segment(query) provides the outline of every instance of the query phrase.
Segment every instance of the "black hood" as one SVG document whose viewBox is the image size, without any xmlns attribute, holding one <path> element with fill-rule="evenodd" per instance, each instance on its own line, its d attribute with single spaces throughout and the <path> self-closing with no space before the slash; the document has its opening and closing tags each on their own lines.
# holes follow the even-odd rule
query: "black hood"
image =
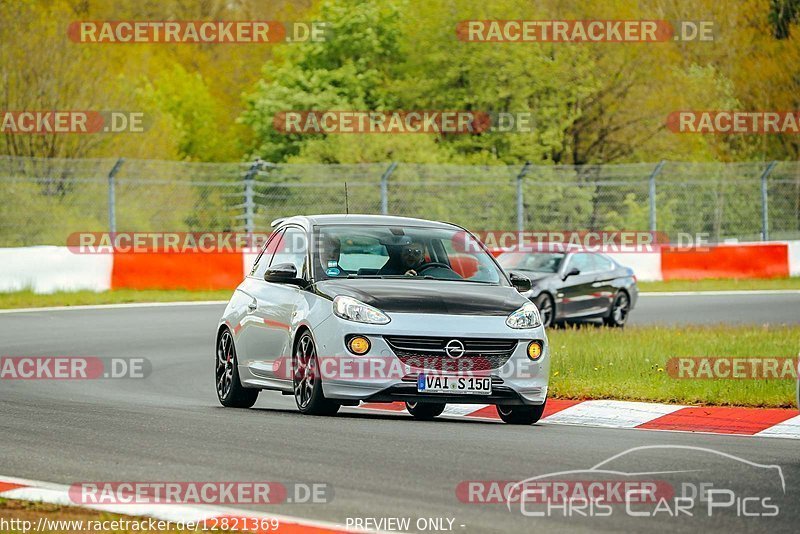
<svg viewBox="0 0 800 534">
<path fill-rule="evenodd" d="M 400 279 L 360 279 L 336 280 L 332 279 L 315 283 L 316 293 L 330 299 L 340 295 L 346 295 L 386 312 L 505 316 L 519 308 L 529 301 L 512 287 L 476 283 L 451 281 Z"/>
</svg>

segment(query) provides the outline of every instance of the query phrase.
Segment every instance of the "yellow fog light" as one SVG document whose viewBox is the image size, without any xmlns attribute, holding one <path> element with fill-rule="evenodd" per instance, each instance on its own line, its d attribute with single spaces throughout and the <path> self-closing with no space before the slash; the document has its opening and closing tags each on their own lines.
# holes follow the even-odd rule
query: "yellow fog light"
<svg viewBox="0 0 800 534">
<path fill-rule="evenodd" d="M 347 344 L 348 349 L 354 354 L 358 355 L 362 355 L 366 353 L 370 350 L 370 344 L 369 340 L 365 337 L 361 336 L 355 336 L 350 338 Z"/>
<path fill-rule="evenodd" d="M 540 358 L 543 352 L 543 344 L 541 340 L 536 340 L 529 343 L 527 350 L 528 355 L 530 359 L 535 361 Z"/>
</svg>

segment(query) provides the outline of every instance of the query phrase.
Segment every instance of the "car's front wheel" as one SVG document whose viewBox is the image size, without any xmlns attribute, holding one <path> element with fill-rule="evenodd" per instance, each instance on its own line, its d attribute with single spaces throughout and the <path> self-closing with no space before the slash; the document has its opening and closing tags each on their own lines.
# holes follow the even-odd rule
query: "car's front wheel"
<svg viewBox="0 0 800 534">
<path fill-rule="evenodd" d="M 406 402 L 406 409 L 415 419 L 422 420 L 430 420 L 442 414 L 446 405 L 447 404 L 441 403 L 411 402 Z"/>
<path fill-rule="evenodd" d="M 216 353 L 216 388 L 219 402 L 225 407 L 248 408 L 254 406 L 260 390 L 242 387 L 238 371 L 235 346 L 231 332 L 227 328 L 219 335 Z"/>
<path fill-rule="evenodd" d="M 545 410 L 546 402 L 540 405 L 524 406 L 511 406 L 497 405 L 496 407 L 498 414 L 502 420 L 506 423 L 518 425 L 530 425 L 536 423 L 542 416 Z"/>
<path fill-rule="evenodd" d="M 293 385 L 294 395 L 298 409 L 301 413 L 311 415 L 333 415 L 338 411 L 341 405 L 324 397 L 319 363 L 313 338 L 310 332 L 306 330 L 299 337 L 295 346 L 293 362 Z"/>
<path fill-rule="evenodd" d="M 549 328 L 553 325 L 555 316 L 555 304 L 552 297 L 548 293 L 543 293 L 535 299 L 534 303 L 539 311 L 542 323 L 545 328 Z"/>
</svg>

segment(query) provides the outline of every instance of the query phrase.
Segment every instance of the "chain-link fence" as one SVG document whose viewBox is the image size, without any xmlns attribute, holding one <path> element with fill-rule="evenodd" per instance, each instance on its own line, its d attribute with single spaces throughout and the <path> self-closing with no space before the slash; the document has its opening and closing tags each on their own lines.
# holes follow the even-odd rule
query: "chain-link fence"
<svg viewBox="0 0 800 534">
<path fill-rule="evenodd" d="M 400 163 L 339 165 L 250 162 L 221 164 L 140 160 L 19 158 L 0 156 L 0 247 L 65 243 L 70 233 L 116 231 L 268 231 L 273 219 L 296 214 L 349 213 L 382 213 L 450 221 L 476 231 L 491 230 L 645 230 L 662 232 L 674 238 L 681 233 L 707 235 L 710 241 L 800 239 L 800 162 L 693 163 L 673 162 L 580 166 L 468 166 Z"/>
</svg>

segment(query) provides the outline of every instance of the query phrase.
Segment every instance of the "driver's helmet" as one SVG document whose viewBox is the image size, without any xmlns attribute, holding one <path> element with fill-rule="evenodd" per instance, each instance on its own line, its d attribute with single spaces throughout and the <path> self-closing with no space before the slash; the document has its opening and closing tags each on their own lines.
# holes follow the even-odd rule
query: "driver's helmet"
<svg viewBox="0 0 800 534">
<path fill-rule="evenodd" d="M 409 268 L 416 268 L 424 262 L 424 249 L 423 245 L 417 242 L 413 242 L 406 245 L 404 245 L 401 251 L 401 257 L 405 266 Z"/>
</svg>

